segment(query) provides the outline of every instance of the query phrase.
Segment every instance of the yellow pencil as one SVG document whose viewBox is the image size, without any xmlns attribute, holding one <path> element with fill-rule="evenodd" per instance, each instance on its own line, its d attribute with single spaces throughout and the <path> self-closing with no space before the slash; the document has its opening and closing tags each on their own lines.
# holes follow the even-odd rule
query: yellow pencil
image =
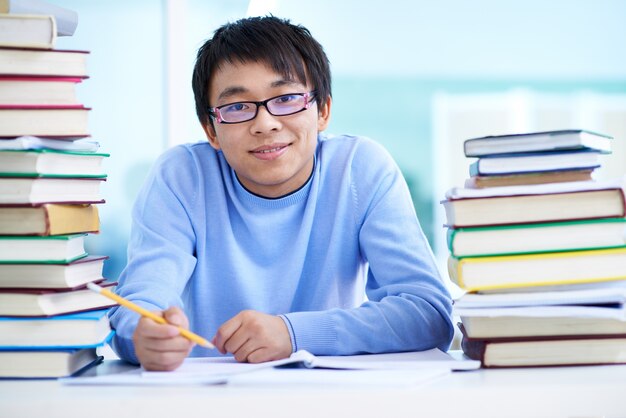
<svg viewBox="0 0 626 418">
<path fill-rule="evenodd" d="M 158 323 L 163 324 L 169 324 L 164 318 L 157 315 L 129 301 L 105 288 L 102 287 L 94 283 L 88 283 L 87 287 L 92 290 L 117 302 L 121 305 L 145 317 L 149 318 Z M 209 348 L 215 348 L 214 345 L 204 338 L 182 327 L 170 324 L 178 328 L 181 335 L 190 340 L 202 346 Z"/>
</svg>

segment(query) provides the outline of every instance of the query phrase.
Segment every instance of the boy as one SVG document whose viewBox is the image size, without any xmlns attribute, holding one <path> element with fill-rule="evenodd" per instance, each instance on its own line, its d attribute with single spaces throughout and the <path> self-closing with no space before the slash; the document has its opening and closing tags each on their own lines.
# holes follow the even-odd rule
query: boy
<svg viewBox="0 0 626 418">
<path fill-rule="evenodd" d="M 166 152 L 155 165 L 134 206 L 128 264 L 119 280 L 118 294 L 165 316 L 168 321 L 212 339 L 220 354 L 231 353 L 238 361 L 261 362 L 287 357 L 300 348 L 321 355 L 341 355 L 448 348 L 453 334 L 450 297 L 440 279 L 430 249 L 418 223 L 404 178 L 388 154 L 373 141 L 351 136 L 327 137 L 321 134 L 329 123 L 331 104 L 330 66 L 323 49 L 306 29 L 273 16 L 244 19 L 221 27 L 199 50 L 193 76 L 196 111 L 209 142 L 178 146 Z M 169 325 L 161 325 L 119 307 L 112 311 L 111 321 L 117 332 L 113 345 L 120 357 L 153 370 L 173 370 L 188 356 L 218 355 L 216 351 L 194 346 Z"/>
</svg>

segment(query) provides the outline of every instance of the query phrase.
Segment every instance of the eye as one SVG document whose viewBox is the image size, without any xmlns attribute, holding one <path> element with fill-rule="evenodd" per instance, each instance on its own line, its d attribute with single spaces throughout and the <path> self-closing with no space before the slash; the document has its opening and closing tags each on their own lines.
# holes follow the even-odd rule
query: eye
<svg viewBox="0 0 626 418">
<path fill-rule="evenodd" d="M 240 112 L 245 111 L 249 109 L 249 105 L 247 103 L 241 102 L 239 103 L 234 103 L 220 108 L 220 111 L 225 112 Z"/>
<path fill-rule="evenodd" d="M 290 94 L 286 95 L 280 96 L 275 99 L 274 100 L 275 103 L 280 105 L 285 104 L 289 104 L 302 98 L 302 96 L 295 94 Z"/>
</svg>

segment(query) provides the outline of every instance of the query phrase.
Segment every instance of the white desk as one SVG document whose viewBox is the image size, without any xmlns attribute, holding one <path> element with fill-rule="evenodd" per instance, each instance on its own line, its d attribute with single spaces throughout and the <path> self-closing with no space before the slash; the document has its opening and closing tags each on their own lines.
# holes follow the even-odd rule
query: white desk
<svg viewBox="0 0 626 418">
<path fill-rule="evenodd" d="M 220 417 L 325 418 L 329 417 L 356 418 L 419 417 L 565 417 L 580 418 L 603 417 L 626 418 L 626 366 L 600 366 L 596 367 L 580 367 L 486 370 L 454 373 L 417 387 L 336 386 L 304 385 L 235 385 L 168 387 L 108 387 L 64 386 L 56 381 L 0 381 L 0 418 L 56 417 L 69 418 L 130 417 L 137 418 Z M 99 374 L 124 366 L 118 361 L 108 361 L 94 370 Z"/>
</svg>

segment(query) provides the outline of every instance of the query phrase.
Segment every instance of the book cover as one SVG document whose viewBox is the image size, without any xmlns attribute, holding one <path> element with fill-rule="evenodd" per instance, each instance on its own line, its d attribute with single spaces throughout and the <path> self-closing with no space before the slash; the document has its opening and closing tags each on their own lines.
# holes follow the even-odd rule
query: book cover
<svg viewBox="0 0 626 418">
<path fill-rule="evenodd" d="M 593 170 L 601 166 L 600 153 L 588 151 L 583 151 L 555 152 L 529 153 L 509 154 L 495 156 L 486 156 L 481 158 L 470 164 L 469 169 L 470 176 L 507 175 L 514 174 L 554 172 L 576 170 Z"/>
<path fill-rule="evenodd" d="M 83 152 L 79 151 L 67 151 L 47 149 L 39 149 L 35 150 L 0 150 L 0 177 L 69 177 L 104 178 L 108 176 L 102 171 L 102 161 L 111 155 L 106 153 Z"/>
<path fill-rule="evenodd" d="M 76 11 L 67 8 L 61 7 L 44 0 L 0 0 L 0 13 L 11 14 L 46 15 L 53 16 L 56 23 L 57 33 L 58 36 L 70 36 L 74 34 L 78 23 L 78 15 Z"/>
<path fill-rule="evenodd" d="M 0 47 L 7 47 L 28 48 L 45 49 L 51 49 L 55 46 L 57 32 L 56 23 L 54 16 L 44 15 L 20 14 L 0 14 Z"/>
<path fill-rule="evenodd" d="M 82 81 L 82 78 L 70 77 L 36 77 L 0 76 L 0 106 L 12 107 L 23 106 L 69 106 L 76 107 L 80 105 L 76 92 L 76 85 Z"/>
<path fill-rule="evenodd" d="M 84 247 L 84 238 L 87 234 L 75 234 L 73 235 L 41 236 L 4 236 L 0 235 L 0 264 L 66 264 L 84 257 L 88 255 Z"/>
<path fill-rule="evenodd" d="M 25 317 L 41 317 L 72 313 L 107 308 L 117 305 L 109 299 L 88 289 L 84 288 L 70 291 L 59 291 L 47 289 L 34 289 L 26 290 L 0 289 L 0 316 Z M 115 286 L 118 283 L 108 283 L 99 285 L 105 287 Z"/>
<path fill-rule="evenodd" d="M 626 215 L 623 189 L 618 186 L 610 189 L 605 183 L 585 182 L 565 183 L 557 185 L 544 185 L 497 187 L 486 189 L 455 189 L 448 192 L 446 200 L 442 201 L 446 215 L 446 226 L 458 228 L 467 227 L 517 224 L 622 217 Z"/>
<path fill-rule="evenodd" d="M 0 350 L 0 378 L 9 379 L 40 379 L 44 378 L 53 379 L 79 375 L 88 369 L 100 363 L 104 359 L 96 354 L 96 349 L 92 348 L 85 349 L 49 350 L 26 351 L 24 350 L 17 351 L 5 350 Z"/>
<path fill-rule="evenodd" d="M 57 50 L 44 50 L 9 48 L 0 48 L 0 75 L 52 76 L 71 77 L 86 78 L 88 75 L 86 61 L 89 51 Z"/>
<path fill-rule="evenodd" d="M 110 341 L 114 333 L 110 326 L 107 314 L 109 309 L 102 309 L 78 313 L 45 317 L 0 317 L 0 350 L 45 350 L 91 348 L 101 347 Z"/>
<path fill-rule="evenodd" d="M 9 205 L 17 205 L 45 203 L 86 204 L 104 202 L 100 194 L 100 185 L 104 178 L 30 178 L 0 177 L 0 204 Z"/>
<path fill-rule="evenodd" d="M 99 232 L 99 215 L 97 206 L 88 204 L 62 204 L 45 203 L 41 204 L 15 205 L 0 205 L 0 235 L 35 235 L 44 236 L 70 234 L 91 232 L 95 233 Z"/>
<path fill-rule="evenodd" d="M 593 219 L 585 220 L 481 227 L 461 228 L 447 228 L 447 242 L 450 253 L 455 257 L 474 257 L 504 255 L 525 254 L 592 249 L 613 248 L 621 247 L 626 245 L 626 218 L 608 218 L 606 219 Z"/>
<path fill-rule="evenodd" d="M 0 291 L 8 289 L 40 289 L 63 290 L 75 289 L 79 286 L 85 286 L 86 283 L 102 280 L 102 273 L 104 262 L 109 257 L 90 255 L 68 263 L 42 264 L 24 264 L 20 263 L 8 264 L 10 263 L 0 264 Z"/>
<path fill-rule="evenodd" d="M 578 149 L 589 149 L 604 152 L 611 152 L 611 136 L 585 130 L 574 130 L 562 130 L 490 136 L 469 139 L 464 142 L 464 152 L 467 157 L 481 157 L 487 155 L 526 152 Z"/>
<path fill-rule="evenodd" d="M 12 107 L 0 106 L 0 137 L 10 138 L 30 135 L 34 136 L 51 137 L 85 137 L 89 135 L 88 120 L 88 114 L 91 109 L 81 105 L 75 106 L 59 106 L 55 107 L 47 106 L 23 106 L 17 107 Z"/>
<path fill-rule="evenodd" d="M 547 172 L 503 175 L 473 176 L 465 180 L 465 188 L 472 188 L 477 189 L 493 187 L 518 186 L 554 183 L 561 183 L 587 181 L 592 181 L 592 169 L 584 169 L 582 170 L 570 170 Z"/>
<path fill-rule="evenodd" d="M 450 278 L 462 288 L 470 292 L 474 291 L 517 288 L 602 282 L 626 279 L 626 248 L 583 251 L 575 251 L 522 255 L 466 258 L 449 257 L 448 268 Z"/>
<path fill-rule="evenodd" d="M 482 367 L 488 368 L 511 367 L 536 367 L 582 365 L 626 364 L 626 335 L 590 335 L 523 337 L 483 339 L 468 338 L 462 324 L 460 328 L 463 335 L 461 346 L 463 351 L 469 358 L 481 361 Z"/>
</svg>

